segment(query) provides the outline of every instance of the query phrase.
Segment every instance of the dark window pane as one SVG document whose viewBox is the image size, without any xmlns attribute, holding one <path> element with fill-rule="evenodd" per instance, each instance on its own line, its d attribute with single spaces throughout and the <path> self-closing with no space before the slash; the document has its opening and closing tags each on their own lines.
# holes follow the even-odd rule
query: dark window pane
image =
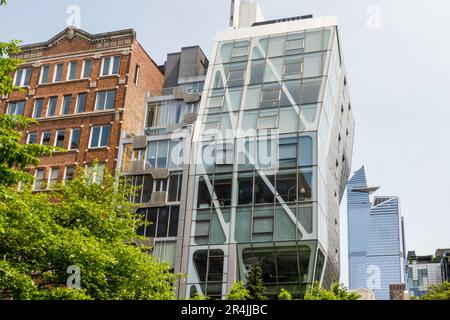
<svg viewBox="0 0 450 320">
<path fill-rule="evenodd" d="M 157 232 L 157 237 L 167 237 L 168 229 L 168 217 L 169 219 L 168 208 L 166 207 L 164 207 L 159 209 L 158 221 Z"/>
<path fill-rule="evenodd" d="M 231 175 L 216 175 L 215 178 L 214 189 L 218 202 L 221 207 L 226 206 L 230 206 L 231 204 L 232 186 L 232 179 Z"/>
<path fill-rule="evenodd" d="M 310 201 L 312 197 L 312 171 L 304 171 L 299 173 L 298 178 L 298 200 L 301 201 Z"/>
<path fill-rule="evenodd" d="M 292 173 L 281 173 L 277 175 L 276 188 L 278 193 L 282 198 L 283 200 L 287 202 L 291 202 L 296 201 L 297 180 L 296 173 L 294 172 Z"/>
<path fill-rule="evenodd" d="M 209 207 L 211 204 L 211 195 L 203 176 L 199 178 L 198 193 L 198 208 L 202 208 Z"/>
<path fill-rule="evenodd" d="M 178 226 L 179 212 L 179 208 L 178 206 L 174 206 L 172 207 L 171 208 L 170 216 L 169 231 L 169 237 L 175 237 L 177 236 Z"/>
<path fill-rule="evenodd" d="M 239 177 L 239 185 L 238 204 L 240 205 L 247 204 L 251 204 L 252 202 L 253 180 L 253 173 L 248 173 L 250 174 L 240 174 Z"/>
<path fill-rule="evenodd" d="M 85 112 L 86 108 L 86 103 L 87 95 L 86 93 L 82 93 L 78 95 L 77 103 L 77 107 L 76 112 L 79 113 Z"/>
<path fill-rule="evenodd" d="M 273 203 L 274 201 L 274 195 L 269 186 L 266 182 L 268 180 L 269 183 L 272 188 L 274 185 L 274 177 L 272 176 L 266 176 L 264 180 L 261 176 L 256 176 L 255 179 L 255 203 L 260 203 L 258 204 L 267 203 Z"/>
<path fill-rule="evenodd" d="M 178 184 L 182 182 L 180 181 L 179 181 L 181 177 L 179 173 L 173 173 L 170 175 L 169 182 L 169 188 L 168 201 L 180 201 L 180 198 L 178 194 Z"/>
<path fill-rule="evenodd" d="M 110 135 L 111 126 L 104 126 L 102 132 L 102 134 L 100 144 L 101 147 L 107 147 L 109 143 L 109 139 Z"/>
<path fill-rule="evenodd" d="M 79 148 L 80 138 L 81 129 L 79 128 L 75 128 L 77 129 L 72 129 L 72 133 L 71 137 L 70 148 L 72 150 L 78 149 Z"/>
<path fill-rule="evenodd" d="M 154 208 L 150 208 L 147 213 L 147 217 L 146 219 L 150 224 L 146 226 L 146 229 L 145 236 L 151 238 L 155 238 L 156 227 L 157 221 L 157 215 L 158 209 Z"/>
</svg>

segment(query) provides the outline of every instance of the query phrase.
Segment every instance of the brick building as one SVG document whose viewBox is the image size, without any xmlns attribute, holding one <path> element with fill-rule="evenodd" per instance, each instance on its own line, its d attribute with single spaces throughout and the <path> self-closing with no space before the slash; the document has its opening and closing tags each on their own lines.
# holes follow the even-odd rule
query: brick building
<svg viewBox="0 0 450 320">
<path fill-rule="evenodd" d="M 61 147 L 69 151 L 62 153 L 56 153 L 49 157 L 43 157 L 38 168 L 30 168 L 30 173 L 36 177 L 35 188 L 39 191 L 44 185 L 71 178 L 78 166 L 91 168 L 92 163 L 97 163 L 101 170 L 106 167 L 111 172 L 116 169 L 119 141 L 122 134 L 134 134 L 142 124 L 145 113 L 144 97 L 148 91 L 161 90 L 164 80 L 162 72 L 136 40 L 135 31 L 131 29 L 98 34 L 91 34 L 74 27 L 68 27 L 46 42 L 22 46 L 22 51 L 17 57 L 25 61 L 14 74 L 14 83 L 22 89 L 0 99 L 0 113 L 18 114 L 37 119 L 40 124 L 32 125 L 23 135 L 23 143 L 35 143 Z"/>
</svg>

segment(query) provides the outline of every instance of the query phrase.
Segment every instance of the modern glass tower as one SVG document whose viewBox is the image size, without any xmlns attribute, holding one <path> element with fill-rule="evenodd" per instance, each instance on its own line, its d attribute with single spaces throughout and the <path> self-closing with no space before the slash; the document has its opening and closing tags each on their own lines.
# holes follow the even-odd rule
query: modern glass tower
<svg viewBox="0 0 450 320">
<path fill-rule="evenodd" d="M 348 183 L 347 196 L 348 222 L 349 285 L 349 289 L 368 288 L 374 290 L 376 300 L 390 300 L 389 285 L 405 283 L 405 257 L 403 220 L 399 211 L 399 197 L 375 196 L 373 202 L 370 201 L 370 194 L 376 191 L 380 187 L 368 187 L 364 167 L 356 171 Z"/>
<path fill-rule="evenodd" d="M 198 293 L 215 298 L 225 297 L 234 282 L 245 279 L 246 274 L 255 263 L 261 265 L 268 296 L 274 297 L 282 287 L 300 297 L 312 282 L 319 281 L 326 287 L 339 278 L 339 207 L 350 172 L 354 125 L 336 18 L 307 16 L 271 21 L 257 22 L 248 27 L 234 26 L 223 32 L 217 34 L 193 135 L 191 148 L 181 271 L 187 275 L 179 290 L 188 297 Z"/>
</svg>

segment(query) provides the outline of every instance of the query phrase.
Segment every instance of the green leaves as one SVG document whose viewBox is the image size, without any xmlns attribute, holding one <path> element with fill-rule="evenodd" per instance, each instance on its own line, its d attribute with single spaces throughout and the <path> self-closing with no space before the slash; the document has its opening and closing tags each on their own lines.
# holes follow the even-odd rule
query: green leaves
<svg viewBox="0 0 450 320">
<path fill-rule="evenodd" d="M 311 287 L 305 294 L 304 300 L 357 300 L 359 297 L 358 293 L 350 292 L 341 284 L 337 283 L 333 283 L 329 291 L 321 287 L 320 283 L 315 282 Z"/>
<path fill-rule="evenodd" d="M 14 58 L 15 55 L 19 54 L 21 50 L 19 46 L 20 42 L 19 40 L 11 40 L 9 43 L 0 42 L 0 95 L 6 95 L 10 93 L 19 88 L 14 85 L 12 75 L 23 61 L 18 59 Z M 0 5 L 7 2 L 2 1 L 4 2 L 0 2 Z"/>
<path fill-rule="evenodd" d="M 450 300 L 450 283 L 448 282 L 444 282 L 442 283 L 437 285 L 433 285 L 428 292 L 428 293 L 421 297 L 422 300 Z"/>
<path fill-rule="evenodd" d="M 249 297 L 249 292 L 242 281 L 238 281 L 240 282 L 236 282 L 231 289 L 230 292 L 227 296 L 227 300 L 247 300 Z"/>
</svg>

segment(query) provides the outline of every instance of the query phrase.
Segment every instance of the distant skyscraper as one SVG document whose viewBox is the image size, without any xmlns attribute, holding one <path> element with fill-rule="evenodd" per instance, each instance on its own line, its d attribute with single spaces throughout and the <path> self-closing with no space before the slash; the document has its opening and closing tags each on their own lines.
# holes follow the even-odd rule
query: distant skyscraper
<svg viewBox="0 0 450 320">
<path fill-rule="evenodd" d="M 389 285 L 405 283 L 405 259 L 403 220 L 399 211 L 399 197 L 385 196 L 376 196 L 372 204 L 369 195 L 379 189 L 379 187 L 368 187 L 364 166 L 353 175 L 348 184 L 348 223 L 349 289 L 368 288 L 374 290 L 376 300 L 386 300 L 390 299 Z"/>
</svg>

